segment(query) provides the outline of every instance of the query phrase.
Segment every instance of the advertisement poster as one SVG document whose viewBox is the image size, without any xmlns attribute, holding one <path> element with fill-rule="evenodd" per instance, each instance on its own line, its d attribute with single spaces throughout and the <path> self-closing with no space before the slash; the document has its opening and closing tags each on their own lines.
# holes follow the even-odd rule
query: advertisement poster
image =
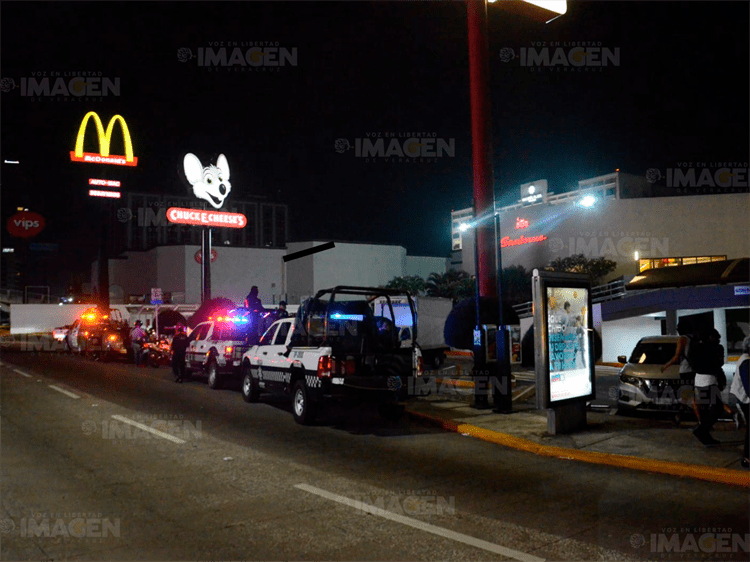
<svg viewBox="0 0 750 562">
<path fill-rule="evenodd" d="M 590 395 L 592 391 L 589 364 L 590 356 L 588 330 L 588 290 L 580 288 L 547 287 L 548 337 L 550 400 L 552 402 Z"/>
</svg>

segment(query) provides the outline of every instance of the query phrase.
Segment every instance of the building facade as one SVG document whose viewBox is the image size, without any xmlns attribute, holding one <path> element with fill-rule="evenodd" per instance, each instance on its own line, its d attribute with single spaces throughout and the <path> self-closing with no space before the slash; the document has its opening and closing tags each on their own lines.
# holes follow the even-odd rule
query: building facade
<svg viewBox="0 0 750 562">
<path fill-rule="evenodd" d="M 321 245 L 321 241 L 292 242 L 285 248 L 246 248 L 216 245 L 211 268 L 211 296 L 228 298 L 238 303 L 242 302 L 253 285 L 258 286 L 262 302 L 275 303 L 284 299 L 290 304 L 298 304 L 319 290 L 337 285 L 380 286 L 399 276 L 416 275 L 426 278 L 432 272 L 445 273 L 449 259 L 423 256 L 406 256 L 406 249 L 401 246 L 336 242 L 334 248 L 285 262 L 283 257 Z M 201 265 L 198 254 L 200 245 L 174 245 L 157 247 L 146 251 L 127 251 L 119 259 L 109 260 L 110 296 L 113 303 L 148 302 L 151 288 L 160 288 L 168 301 L 174 304 L 193 304 L 201 301 Z M 92 278 L 96 279 L 96 264 L 92 268 Z"/>
<path fill-rule="evenodd" d="M 705 195 L 675 196 L 655 196 L 644 178 L 616 172 L 606 175 L 581 181 L 577 190 L 557 195 L 547 194 L 532 203 L 520 202 L 495 210 L 499 218 L 500 231 L 497 243 L 501 251 L 503 267 L 519 265 L 529 270 L 542 268 L 555 259 L 580 254 L 590 258 L 603 257 L 617 262 L 617 269 L 603 281 L 623 276 L 631 276 L 647 268 L 746 257 L 750 251 L 750 198 L 747 193 L 717 193 Z M 464 232 L 460 268 L 474 275 L 473 228 Z"/>
</svg>

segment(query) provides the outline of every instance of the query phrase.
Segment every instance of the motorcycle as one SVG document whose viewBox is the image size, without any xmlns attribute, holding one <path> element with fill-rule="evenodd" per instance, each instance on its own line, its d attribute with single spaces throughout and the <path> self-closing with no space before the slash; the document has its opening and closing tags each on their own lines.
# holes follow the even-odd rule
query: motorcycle
<svg viewBox="0 0 750 562">
<path fill-rule="evenodd" d="M 172 355 L 170 342 L 166 338 L 162 338 L 155 342 L 148 342 L 143 345 L 143 351 L 146 363 L 153 368 L 157 368 L 163 365 L 169 366 L 171 363 Z"/>
</svg>

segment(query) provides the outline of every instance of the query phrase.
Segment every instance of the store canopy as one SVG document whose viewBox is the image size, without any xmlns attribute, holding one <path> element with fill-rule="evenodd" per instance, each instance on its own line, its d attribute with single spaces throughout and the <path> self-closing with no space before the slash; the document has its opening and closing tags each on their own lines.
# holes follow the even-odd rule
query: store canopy
<svg viewBox="0 0 750 562">
<path fill-rule="evenodd" d="M 750 283 L 750 258 L 738 258 L 740 259 L 718 261 L 696 264 L 648 269 L 635 276 L 625 287 L 629 290 L 639 290 L 710 285 L 717 285 Z"/>
</svg>

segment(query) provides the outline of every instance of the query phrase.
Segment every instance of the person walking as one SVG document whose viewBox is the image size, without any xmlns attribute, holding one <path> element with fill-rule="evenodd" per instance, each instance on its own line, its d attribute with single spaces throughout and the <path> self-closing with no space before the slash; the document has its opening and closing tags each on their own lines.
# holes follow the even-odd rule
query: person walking
<svg viewBox="0 0 750 562">
<path fill-rule="evenodd" d="M 142 364 L 142 349 L 146 339 L 146 332 L 141 328 L 142 324 L 141 320 L 136 320 L 133 328 L 130 333 L 131 344 L 134 357 L 134 364 L 140 367 L 145 367 Z"/>
<path fill-rule="evenodd" d="M 186 351 L 189 345 L 189 339 L 185 332 L 184 326 L 178 324 L 176 328 L 176 332 L 171 344 L 172 358 L 172 367 L 176 383 L 182 383 L 186 372 Z"/>
<path fill-rule="evenodd" d="M 745 432 L 743 452 L 743 457 L 741 461 L 741 465 L 746 468 L 750 467 L 750 456 L 749 452 L 750 446 L 750 388 L 749 383 L 750 359 L 750 336 L 746 336 L 742 343 L 742 351 L 744 353 L 740 356 L 732 383 L 730 387 L 730 397 L 736 401 L 736 404 L 743 413 L 745 422 Z"/>
<path fill-rule="evenodd" d="M 689 362 L 695 370 L 695 400 L 698 408 L 699 422 L 693 432 L 700 442 L 707 446 L 719 444 L 720 442 L 712 437 L 710 432 L 718 418 L 723 406 L 721 399 L 720 381 L 723 377 L 724 348 L 718 342 L 720 336 L 717 330 L 713 329 L 697 335 L 691 343 L 691 350 L 689 356 Z"/>
<path fill-rule="evenodd" d="M 683 319 L 678 322 L 677 327 L 677 332 L 679 336 L 674 356 L 664 365 L 660 368 L 662 373 L 671 366 L 679 363 L 680 389 L 686 391 L 684 396 L 680 391 L 680 399 L 686 406 L 692 408 L 697 419 L 699 419 L 699 413 L 697 405 L 694 398 L 694 383 L 695 373 L 693 368 L 690 364 L 688 357 L 692 335 L 692 324 L 687 320 Z M 681 413 L 678 413 L 677 420 L 681 420 Z"/>
</svg>

